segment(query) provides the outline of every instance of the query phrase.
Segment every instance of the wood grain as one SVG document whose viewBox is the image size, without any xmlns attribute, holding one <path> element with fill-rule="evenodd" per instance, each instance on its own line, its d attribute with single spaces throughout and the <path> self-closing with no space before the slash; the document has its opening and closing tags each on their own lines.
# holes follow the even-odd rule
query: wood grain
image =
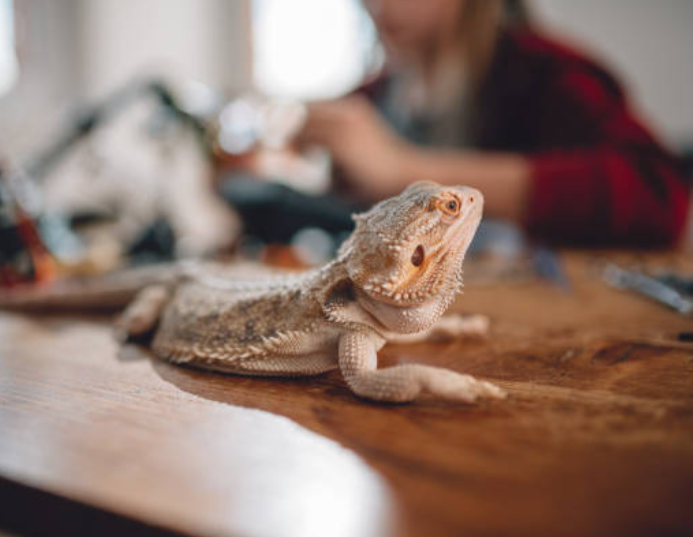
<svg viewBox="0 0 693 537">
<path fill-rule="evenodd" d="M 567 255 L 572 291 L 567 293 L 540 282 L 469 286 L 455 309 L 491 316 L 493 336 L 484 340 L 385 347 L 381 364 L 417 362 L 448 367 L 495 381 L 511 392 L 509 400 L 457 406 L 428 398 L 410 405 L 377 405 L 354 398 L 336 372 L 316 379 L 283 380 L 227 376 L 164 364 L 136 346 L 120 349 L 111 341 L 106 319 L 0 315 L 0 474 L 8 484 L 30 487 L 140 524 L 141 531 L 173 531 L 190 535 L 413 535 L 602 536 L 693 535 L 693 347 L 673 343 L 678 332 L 692 329 L 692 322 L 647 301 L 609 288 L 590 275 L 588 254 Z M 30 507 L 5 496 L 0 513 Z M 663 260 L 691 268 L 693 260 L 679 254 Z"/>
</svg>

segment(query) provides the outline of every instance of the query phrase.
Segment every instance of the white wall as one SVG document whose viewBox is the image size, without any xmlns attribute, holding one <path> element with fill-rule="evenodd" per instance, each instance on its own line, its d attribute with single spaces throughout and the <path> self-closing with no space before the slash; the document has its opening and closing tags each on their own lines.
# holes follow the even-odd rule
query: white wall
<svg viewBox="0 0 693 537">
<path fill-rule="evenodd" d="M 174 75 L 178 78 L 195 80 L 230 91 L 246 88 L 252 83 L 251 19 L 250 0 L 15 0 L 18 32 L 18 52 L 20 59 L 20 82 L 0 100 L 0 157 L 10 155 L 18 158 L 43 145 L 75 106 L 99 99 L 139 75 Z"/>
<path fill-rule="evenodd" d="M 693 144 L 693 0 L 531 0 L 529 4 L 537 20 L 562 39 L 571 39 L 603 60 L 627 87 L 636 107 L 655 129 L 674 145 Z"/>
<path fill-rule="evenodd" d="M 181 77 L 193 79 L 220 88 L 231 90 L 246 87 L 251 81 L 250 8 L 247 0 L 80 0 L 81 4 L 82 79 L 84 91 L 89 95 L 100 95 L 122 84 L 135 74 L 151 72 L 169 72 Z"/>
</svg>

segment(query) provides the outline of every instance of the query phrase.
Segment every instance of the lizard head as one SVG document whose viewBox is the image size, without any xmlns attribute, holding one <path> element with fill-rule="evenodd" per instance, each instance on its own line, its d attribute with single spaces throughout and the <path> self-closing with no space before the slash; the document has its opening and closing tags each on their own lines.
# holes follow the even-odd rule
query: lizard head
<svg viewBox="0 0 693 537">
<path fill-rule="evenodd" d="M 450 300 L 462 285 L 462 262 L 480 221 L 483 207 L 483 196 L 478 190 L 461 186 L 443 186 L 430 182 L 421 182 L 412 185 L 399 195 L 382 201 L 366 212 L 353 216 L 357 227 L 340 249 L 340 257 L 345 260 L 348 274 L 354 285 L 371 299 L 393 306 L 412 307 L 445 297 Z"/>
</svg>

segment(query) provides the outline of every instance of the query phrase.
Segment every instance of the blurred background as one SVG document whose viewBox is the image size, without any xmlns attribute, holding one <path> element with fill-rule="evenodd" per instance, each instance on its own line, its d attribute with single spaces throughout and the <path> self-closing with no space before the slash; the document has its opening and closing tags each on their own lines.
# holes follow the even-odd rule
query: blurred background
<svg viewBox="0 0 693 537">
<path fill-rule="evenodd" d="M 333 166 L 330 151 L 301 148 L 300 158 L 283 152 L 306 117 L 305 103 L 347 95 L 383 70 L 388 54 L 364 3 L 359 0 L 0 0 L 0 168 L 5 179 L 5 207 L 18 205 L 30 221 L 38 221 L 36 234 L 61 263 L 97 271 L 119 265 L 125 255 L 150 254 L 157 259 L 219 252 L 241 243 L 248 253 L 275 242 L 308 244 L 305 263 L 319 262 L 330 255 L 350 226 L 349 213 L 366 202 L 329 195 Z M 693 4 L 686 0 L 617 0 L 607 1 L 531 0 L 523 4 L 541 32 L 598 59 L 627 89 L 629 106 L 668 150 L 683 157 L 693 149 L 693 62 L 689 61 L 693 45 Z M 72 235 L 77 226 L 109 220 L 109 234 L 92 243 L 86 256 L 83 236 Z M 257 192 L 247 185 L 249 176 L 271 177 L 286 190 Z M 512 250 L 522 232 L 490 229 L 491 240 Z M 266 211 L 275 209 L 293 207 L 272 226 L 263 227 Z M 5 262 L 15 255 L 4 234 Z M 17 213 L 6 210 L 5 219 L 17 224 Z M 45 217 L 67 214 L 61 221 Z M 33 265 L 42 264 L 34 254 Z"/>
<path fill-rule="evenodd" d="M 47 121 L 57 121 L 69 108 L 103 97 L 137 75 L 159 73 L 196 81 L 232 94 L 254 88 L 272 96 L 308 99 L 338 96 L 357 86 L 383 60 L 374 28 L 359 0 L 294 0 L 288 5 L 280 0 L 150 0 L 117 2 L 112 0 L 0 0 L 0 142 L 5 152 L 14 150 L 31 129 L 44 131 Z M 691 62 L 693 7 L 687 0 L 666 0 L 654 4 L 645 0 L 625 0 L 574 2 L 567 0 L 529 0 L 533 15 L 546 29 L 593 52 L 618 74 L 641 112 L 669 142 L 681 147 L 693 145 L 693 107 L 689 106 L 693 87 L 693 66 Z"/>
<path fill-rule="evenodd" d="M 102 97 L 140 74 L 168 73 L 233 93 L 255 88 L 274 96 L 303 99 L 334 97 L 354 88 L 382 60 L 373 26 L 358 0 L 294 0 L 288 5 L 280 0 L 150 0 L 118 2 L 111 0 L 0 0 L 0 114 L 2 147 L 12 149 L 27 128 L 45 129 L 45 122 L 84 102 Z M 536 17 L 547 29 L 592 50 L 620 75 L 642 112 L 671 143 L 682 146 L 693 144 L 693 107 L 689 106 L 693 87 L 693 67 L 691 63 L 693 7 L 687 0 L 665 0 L 656 4 L 642 0 L 571 2 L 567 0 L 532 0 L 528 3 Z"/>
</svg>

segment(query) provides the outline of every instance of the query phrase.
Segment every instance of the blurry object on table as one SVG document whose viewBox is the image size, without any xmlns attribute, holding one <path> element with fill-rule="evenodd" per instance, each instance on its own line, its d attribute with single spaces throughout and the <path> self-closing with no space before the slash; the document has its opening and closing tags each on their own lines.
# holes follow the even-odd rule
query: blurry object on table
<svg viewBox="0 0 693 537">
<path fill-rule="evenodd" d="M 191 84 L 176 87 L 156 81 L 134 81 L 96 106 L 85 108 L 48 146 L 25 164 L 30 183 L 35 184 L 40 196 L 39 214 L 59 218 L 78 233 L 84 244 L 81 260 L 72 259 L 70 265 L 74 272 L 99 272 L 115 268 L 125 260 L 151 261 L 211 254 L 230 249 L 240 234 L 240 222 L 233 211 L 216 196 L 213 187 L 213 169 L 205 109 L 212 115 L 214 105 L 199 102 L 200 91 L 191 91 Z M 58 227 L 54 223 L 44 231 L 53 234 Z M 47 245 L 52 252 L 57 243 Z"/>
<path fill-rule="evenodd" d="M 253 250 L 274 243 L 290 245 L 304 229 L 322 230 L 332 245 L 326 249 L 333 255 L 344 235 L 352 229 L 351 213 L 362 208 L 350 204 L 329 193 L 331 164 L 326 151 L 318 149 L 298 150 L 292 143 L 305 118 L 305 106 L 297 102 L 264 98 L 248 92 L 228 103 L 219 114 L 214 132 L 213 143 L 217 165 L 218 188 L 221 195 L 242 217 L 247 236 L 244 245 L 252 244 Z M 314 250 L 303 248 L 293 253 L 299 257 L 307 253 L 306 259 L 324 259 L 324 248 Z M 279 259 L 278 255 L 271 255 L 271 259 Z"/>
<path fill-rule="evenodd" d="M 607 263 L 602 270 L 602 279 L 611 286 L 626 291 L 632 292 L 664 305 L 682 315 L 693 315 L 693 278 L 670 272 L 665 272 L 658 274 L 646 274 L 638 270 L 629 270 L 623 269 L 612 263 Z"/>
<path fill-rule="evenodd" d="M 51 281 L 55 275 L 56 269 L 54 260 L 48 251 L 39 232 L 37 221 L 32 218 L 29 185 L 22 181 L 16 172 L 9 172 L 0 168 L 0 287 L 7 287 L 22 283 Z"/>
<path fill-rule="evenodd" d="M 242 217 L 246 233 L 265 243 L 278 243 L 289 244 L 298 232 L 306 228 L 319 228 L 333 236 L 334 252 L 341 241 L 353 228 L 352 213 L 359 208 L 347 204 L 342 200 L 330 194 L 318 195 L 310 195 L 289 187 L 279 182 L 259 181 L 257 177 L 237 172 L 230 172 L 221 178 L 220 191 L 222 197 L 235 207 Z"/>
<path fill-rule="evenodd" d="M 564 265 L 561 254 L 540 243 L 528 241 L 519 228 L 501 220 L 491 219 L 481 223 L 468 253 L 471 258 L 465 265 L 465 273 L 464 277 L 466 285 L 492 285 L 518 283 L 540 280 L 564 292 L 568 292 L 572 289 Z"/>
<path fill-rule="evenodd" d="M 246 93 L 232 100 L 219 113 L 213 139 L 218 171 L 232 170 L 250 174 L 261 180 L 284 184 L 298 191 L 310 194 L 321 194 L 327 191 L 330 185 L 330 162 L 326 151 L 315 148 L 307 151 L 299 152 L 292 144 L 293 139 L 302 126 L 306 112 L 304 105 L 295 101 L 267 99 L 252 93 Z"/>
</svg>

